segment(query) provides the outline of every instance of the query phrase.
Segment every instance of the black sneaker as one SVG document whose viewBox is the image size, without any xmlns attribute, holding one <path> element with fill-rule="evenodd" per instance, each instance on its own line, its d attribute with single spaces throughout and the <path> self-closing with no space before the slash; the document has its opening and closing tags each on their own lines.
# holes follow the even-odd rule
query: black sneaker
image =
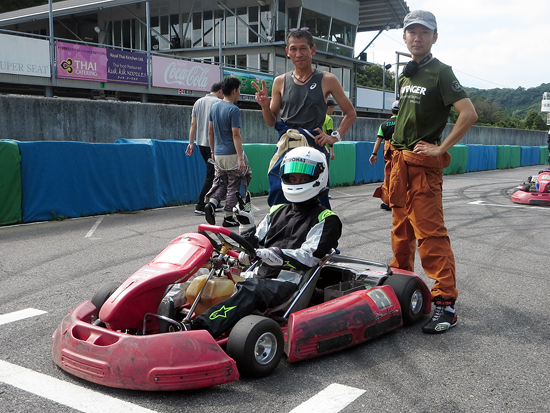
<svg viewBox="0 0 550 413">
<path fill-rule="evenodd" d="M 380 208 L 381 209 L 388 210 L 386 211 L 391 211 L 392 209 L 389 205 L 385 203 L 381 203 Z"/>
<path fill-rule="evenodd" d="M 449 329 L 457 324 L 457 316 L 456 312 L 447 311 L 447 306 L 454 307 L 454 299 L 442 299 L 441 297 L 437 297 L 434 301 L 435 309 L 431 319 L 423 326 L 422 331 L 429 334 L 438 334 L 446 332 Z"/>
<path fill-rule="evenodd" d="M 238 226 L 240 225 L 236 218 L 232 216 L 228 217 L 226 216 L 224 219 L 223 223 L 223 227 L 231 227 Z"/>
<path fill-rule="evenodd" d="M 198 205 L 198 203 L 195 207 L 195 214 L 201 215 L 205 215 L 205 205 Z"/>
<path fill-rule="evenodd" d="M 210 202 L 205 205 L 204 211 L 205 209 L 205 217 L 207 222 L 212 225 L 215 225 L 215 206 L 211 203 Z"/>
</svg>

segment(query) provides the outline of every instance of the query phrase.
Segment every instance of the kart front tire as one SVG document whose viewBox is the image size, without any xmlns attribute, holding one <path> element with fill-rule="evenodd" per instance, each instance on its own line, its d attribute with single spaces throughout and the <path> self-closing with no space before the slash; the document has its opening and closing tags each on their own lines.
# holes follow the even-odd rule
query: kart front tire
<svg viewBox="0 0 550 413">
<path fill-rule="evenodd" d="M 107 300 L 122 283 L 116 282 L 109 282 L 101 287 L 94 295 L 91 301 L 95 306 L 99 313 L 99 311 L 103 305 Z"/>
<path fill-rule="evenodd" d="M 416 277 L 403 274 L 393 274 L 383 283 L 392 287 L 398 298 L 401 307 L 403 322 L 404 325 L 411 325 L 417 322 L 423 315 L 423 311 L 426 301 L 426 297 L 424 297 L 424 290 L 421 281 Z"/>
<path fill-rule="evenodd" d="M 263 377 L 269 375 L 278 365 L 282 357 L 284 342 L 284 337 L 281 329 L 277 322 L 271 319 L 261 316 L 249 315 L 240 320 L 233 328 L 230 332 L 226 348 L 227 354 L 235 360 L 239 371 L 242 375 L 252 377 Z"/>
</svg>

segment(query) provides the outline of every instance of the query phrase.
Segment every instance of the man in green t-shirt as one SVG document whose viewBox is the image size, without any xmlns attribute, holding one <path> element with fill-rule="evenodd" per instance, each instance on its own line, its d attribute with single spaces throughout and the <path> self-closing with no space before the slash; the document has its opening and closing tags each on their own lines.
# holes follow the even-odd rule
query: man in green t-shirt
<svg viewBox="0 0 550 413">
<path fill-rule="evenodd" d="M 391 110 L 392 114 L 391 118 L 383 122 L 379 127 L 377 134 L 377 138 L 374 145 L 372 154 L 369 159 L 370 164 L 372 165 L 377 162 L 378 158 L 378 151 L 383 141 L 387 141 L 384 145 L 384 152 L 389 148 L 389 142 L 394 132 L 396 121 L 397 116 L 399 112 L 399 99 L 393 102 Z M 380 208 L 391 212 L 391 208 L 387 203 L 382 202 Z"/>
<path fill-rule="evenodd" d="M 477 119 L 475 108 L 455 76 L 451 68 L 432 57 L 431 49 L 438 39 L 436 17 L 428 11 L 418 10 L 410 13 L 404 19 L 404 40 L 412 56 L 412 61 L 408 63 L 399 79 L 400 95 L 400 109 L 387 158 L 385 182 L 375 194 L 392 207 L 392 247 L 394 255 L 391 266 L 413 271 L 415 251 L 417 247 L 426 275 L 435 281 L 431 292 L 435 307 L 432 317 L 423 327 L 424 333 L 443 333 L 458 323 L 454 306 L 458 293 L 456 286 L 454 258 L 443 217 L 442 194 L 442 170 L 450 164 L 448 149 L 458 143 Z M 452 106 L 460 114 L 449 135 L 441 142 L 441 137 Z"/>
<path fill-rule="evenodd" d="M 336 106 L 336 102 L 332 99 L 329 98 L 327 101 L 327 110 L 324 124 L 323 125 L 323 130 L 326 134 L 330 135 L 334 129 L 333 122 L 332 114 L 333 114 Z M 333 148 L 333 144 L 327 144 L 329 151 L 329 156 L 330 160 L 334 160 L 335 156 Z"/>
</svg>

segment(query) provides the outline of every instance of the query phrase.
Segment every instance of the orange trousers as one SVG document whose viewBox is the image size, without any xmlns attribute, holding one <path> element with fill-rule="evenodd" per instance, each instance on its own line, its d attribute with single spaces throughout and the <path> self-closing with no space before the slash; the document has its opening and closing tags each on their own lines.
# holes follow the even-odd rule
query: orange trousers
<svg viewBox="0 0 550 413">
<path fill-rule="evenodd" d="M 432 289 L 432 298 L 440 295 L 444 298 L 457 298 L 458 292 L 456 285 L 454 257 L 443 216 L 442 194 L 443 170 L 450 162 L 450 155 L 447 153 L 437 158 L 428 157 L 408 151 L 397 151 L 391 148 L 385 154 L 386 163 L 384 184 L 373 194 L 392 207 L 392 220 L 393 226 L 391 237 L 394 256 L 389 266 L 414 272 L 415 251 L 417 246 L 422 265 L 427 276 L 435 281 Z"/>
</svg>

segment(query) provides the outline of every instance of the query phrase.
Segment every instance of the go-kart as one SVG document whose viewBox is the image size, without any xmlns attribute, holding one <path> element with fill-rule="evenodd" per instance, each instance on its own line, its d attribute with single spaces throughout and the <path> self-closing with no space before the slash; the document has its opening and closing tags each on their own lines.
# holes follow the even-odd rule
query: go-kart
<svg viewBox="0 0 550 413">
<path fill-rule="evenodd" d="M 515 188 L 511 196 L 511 200 L 516 203 L 546 206 L 550 206 L 550 169 L 546 169 L 539 171 L 538 175 L 531 176 L 524 182 Z"/>
<path fill-rule="evenodd" d="M 290 363 L 334 352 L 372 339 L 406 324 L 414 323 L 431 310 L 430 289 L 415 273 L 390 268 L 384 264 L 337 255 L 335 250 L 317 266 L 303 274 L 297 292 L 285 303 L 262 313 L 247 316 L 220 337 L 214 338 L 205 330 L 188 330 L 189 321 L 211 305 L 222 300 L 229 293 L 212 294 L 213 286 L 230 283 L 232 292 L 234 283 L 241 279 L 239 275 L 248 273 L 260 262 L 255 260 L 255 250 L 244 238 L 226 228 L 212 225 L 200 225 L 197 233 L 186 233 L 176 238 L 155 258 L 122 283 L 110 283 L 100 289 L 91 300 L 84 301 L 66 315 L 52 335 L 53 360 L 60 368 L 73 375 L 92 382 L 112 387 L 153 391 L 201 388 L 239 380 L 240 374 L 256 377 L 268 375 L 276 368 L 285 352 Z M 237 258 L 243 249 L 250 256 L 252 265 L 246 269 Z M 187 292 L 180 304 L 171 293 L 176 285 Z"/>
</svg>

